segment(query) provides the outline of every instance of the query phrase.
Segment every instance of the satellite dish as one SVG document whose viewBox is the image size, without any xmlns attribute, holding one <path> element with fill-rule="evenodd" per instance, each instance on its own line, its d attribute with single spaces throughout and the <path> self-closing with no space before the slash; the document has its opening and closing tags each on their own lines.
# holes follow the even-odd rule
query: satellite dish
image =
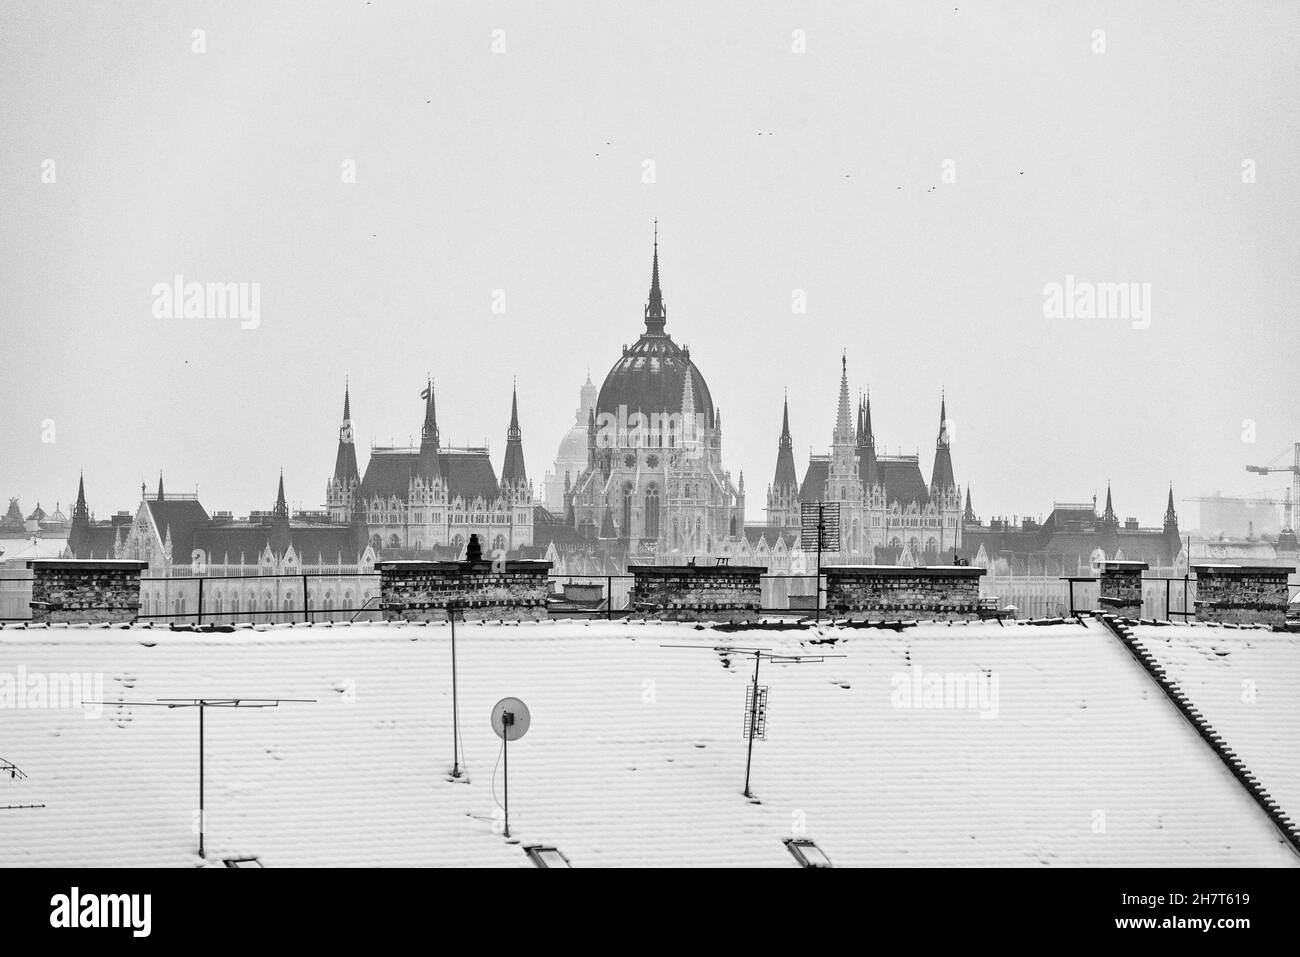
<svg viewBox="0 0 1300 957">
<path fill-rule="evenodd" d="M 500 700 L 492 709 L 490 723 L 497 736 L 507 741 L 514 741 L 523 737 L 530 725 L 530 713 L 523 701 L 514 697 L 508 697 Z"/>
</svg>

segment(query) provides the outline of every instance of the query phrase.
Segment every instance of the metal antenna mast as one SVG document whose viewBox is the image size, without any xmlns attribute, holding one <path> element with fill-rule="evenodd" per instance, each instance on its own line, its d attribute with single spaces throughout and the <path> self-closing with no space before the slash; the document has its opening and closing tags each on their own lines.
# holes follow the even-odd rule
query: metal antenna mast
<svg viewBox="0 0 1300 957">
<path fill-rule="evenodd" d="M 207 708 L 266 708 L 277 707 L 283 703 L 315 703 L 316 699 L 266 698 L 161 698 L 154 701 L 133 701 L 91 702 L 98 704 L 161 707 L 172 709 L 197 708 L 199 713 L 199 856 L 205 858 L 205 729 L 204 716 Z"/>
<path fill-rule="evenodd" d="M 766 737 L 766 719 L 768 688 L 758 684 L 760 663 L 764 660 L 777 664 L 796 664 L 819 663 L 831 658 L 845 658 L 845 655 L 825 654 L 805 655 L 780 653 L 767 648 L 748 647 L 663 644 L 664 648 L 683 648 L 712 651 L 716 653 L 754 655 L 754 671 L 752 681 L 747 687 L 744 733 L 747 740 L 746 768 L 743 795 L 747 798 L 753 798 L 750 787 L 750 775 L 752 763 L 753 744 L 755 737 Z"/>
</svg>

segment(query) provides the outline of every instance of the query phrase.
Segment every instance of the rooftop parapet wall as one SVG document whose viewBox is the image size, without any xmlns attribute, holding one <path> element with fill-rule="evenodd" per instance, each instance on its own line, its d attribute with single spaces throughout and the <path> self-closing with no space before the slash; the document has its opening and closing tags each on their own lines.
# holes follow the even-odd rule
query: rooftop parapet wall
<svg viewBox="0 0 1300 957">
<path fill-rule="evenodd" d="M 386 621 L 446 621 L 448 609 L 453 607 L 468 619 L 538 619 L 547 617 L 550 563 L 542 561 L 458 562 L 385 561 L 376 564 L 380 577 L 380 609 Z"/>
<path fill-rule="evenodd" d="M 1099 582 L 1099 604 L 1102 611 L 1122 618 L 1139 619 L 1143 603 L 1142 574 L 1150 566 L 1144 561 L 1127 561 L 1107 560 L 1095 564 Z"/>
<path fill-rule="evenodd" d="M 932 620 L 979 620 L 979 579 L 986 569 L 966 566 L 933 566 L 917 567 L 856 565 L 823 567 L 826 578 L 826 607 L 831 614 L 869 619 Z"/>
<path fill-rule="evenodd" d="M 115 560 L 37 559 L 26 562 L 33 574 L 31 606 L 33 623 L 115 623 L 134 622 L 138 617 L 140 606 L 140 576 L 149 564 L 143 561 Z"/>
<path fill-rule="evenodd" d="M 1262 624 L 1278 627 L 1285 627 L 1289 595 L 1288 578 L 1296 569 L 1285 566 L 1251 566 L 1224 564 L 1207 564 L 1192 566 L 1197 578 L 1196 618 L 1201 621 L 1238 624 Z"/>
<path fill-rule="evenodd" d="M 741 622 L 757 620 L 761 608 L 761 575 L 766 573 L 766 567 L 725 565 L 703 566 L 639 566 L 633 565 L 628 568 L 634 579 L 630 605 L 636 615 L 660 620 Z"/>
</svg>

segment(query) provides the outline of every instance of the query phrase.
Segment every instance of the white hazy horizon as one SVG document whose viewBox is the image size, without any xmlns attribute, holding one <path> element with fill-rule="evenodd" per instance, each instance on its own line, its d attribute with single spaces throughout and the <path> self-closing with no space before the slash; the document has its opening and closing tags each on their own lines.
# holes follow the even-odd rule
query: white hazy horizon
<svg viewBox="0 0 1300 957">
<path fill-rule="evenodd" d="M 955 474 L 980 515 L 1046 515 L 1054 500 L 1103 499 L 1109 479 L 1117 512 L 1158 526 L 1171 481 L 1184 528 L 1195 525 L 1192 495 L 1281 495 L 1288 477 L 1247 475 L 1300 441 L 1295 303 L 1300 300 L 1300 193 L 1294 168 L 1300 121 L 1300 8 L 1288 3 L 1077 3 L 1049 11 L 1034 3 L 737 4 L 432 4 L 375 2 L 60 4 L 0 2 L 0 384 L 0 500 L 70 512 L 81 470 L 97 517 L 136 506 L 140 485 L 198 492 L 208 511 L 270 508 L 281 468 L 294 507 L 320 508 L 334 461 L 346 376 L 362 470 L 369 445 L 418 439 L 425 375 L 433 375 L 444 443 L 489 443 L 499 472 L 515 380 L 528 473 L 540 493 L 589 367 L 596 386 L 642 329 L 656 216 L 668 333 L 689 348 L 723 414 L 725 465 L 746 479 L 748 518 L 761 521 L 787 389 L 798 472 L 830 443 L 843 349 L 853 393 L 869 388 L 878 447 L 918 454 L 928 481 L 942 392 L 946 394 Z M 153 288 L 179 274 L 189 281 L 259 284 L 259 322 L 155 316 Z M 1045 318 L 1045 286 L 1138 283 L 1147 318 Z"/>
</svg>

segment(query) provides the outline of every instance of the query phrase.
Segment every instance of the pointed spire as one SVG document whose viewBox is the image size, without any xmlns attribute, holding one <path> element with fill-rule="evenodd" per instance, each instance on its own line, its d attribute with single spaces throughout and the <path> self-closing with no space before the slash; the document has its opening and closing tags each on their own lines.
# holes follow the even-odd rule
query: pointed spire
<svg viewBox="0 0 1300 957">
<path fill-rule="evenodd" d="M 940 493 L 950 490 L 955 494 L 956 484 L 951 458 L 946 418 L 946 396 L 941 396 L 941 405 L 940 424 L 930 487 L 930 494 L 933 502 Z"/>
<path fill-rule="evenodd" d="M 273 516 L 278 519 L 288 519 L 288 509 L 285 496 L 283 477 L 283 471 L 281 470 L 278 486 L 276 502 L 273 511 Z"/>
<path fill-rule="evenodd" d="M 874 449 L 874 434 L 872 425 L 871 414 L 869 386 L 867 387 L 864 403 L 864 431 L 866 440 L 865 444 Z"/>
<path fill-rule="evenodd" d="M 521 438 L 521 431 L 518 420 L 517 391 L 512 385 L 511 419 L 507 434 L 507 442 L 501 477 L 502 484 L 511 486 L 518 490 L 527 484 Z"/>
<path fill-rule="evenodd" d="M 80 519 L 88 519 L 89 515 L 84 492 L 84 473 L 80 473 L 79 480 L 78 490 L 72 517 L 73 521 Z"/>
<path fill-rule="evenodd" d="M 1166 511 L 1164 517 L 1164 529 L 1166 533 L 1178 534 L 1178 521 L 1173 498 L 1171 481 L 1169 488 Z"/>
<path fill-rule="evenodd" d="M 508 433 L 508 437 L 518 439 L 521 435 L 518 419 L 517 398 L 517 383 L 512 380 L 512 395 L 511 418 Z"/>
<path fill-rule="evenodd" d="M 345 396 L 342 423 L 339 430 L 339 440 L 336 455 L 336 463 L 333 477 L 335 481 L 342 485 L 350 484 L 354 487 L 361 482 L 357 465 L 350 411 L 350 387 L 345 377 Z"/>
<path fill-rule="evenodd" d="M 876 457 L 871 420 L 869 388 L 862 398 L 859 415 L 859 433 L 857 439 L 858 467 L 858 475 L 865 493 L 870 496 L 872 488 L 880 483 L 879 467 Z"/>
<path fill-rule="evenodd" d="M 853 427 L 850 412 L 850 403 L 847 376 L 847 360 L 845 352 L 842 356 L 842 366 L 836 422 L 833 437 L 833 445 L 852 445 L 854 441 Z"/>
<path fill-rule="evenodd" d="M 436 420 L 436 409 L 433 383 L 431 377 L 426 378 L 426 389 L 421 392 L 421 397 L 425 399 L 425 414 L 422 429 L 422 448 L 427 445 L 436 450 L 439 445 L 439 432 Z"/>
<path fill-rule="evenodd" d="M 963 517 L 963 521 L 972 523 L 976 521 L 976 517 L 973 511 L 969 486 L 966 487 L 965 506 Z"/>
<path fill-rule="evenodd" d="M 1113 507 L 1112 498 L 1111 485 L 1108 479 L 1106 501 L 1104 511 L 1102 516 L 1103 522 L 1112 523 L 1116 522 L 1116 518 Z"/>
<path fill-rule="evenodd" d="M 421 435 L 421 441 L 415 474 L 427 483 L 440 476 L 440 467 L 439 454 L 440 436 L 436 418 L 435 392 L 432 377 L 426 377 L 426 389 L 419 394 L 425 401 L 425 412 Z"/>
<path fill-rule="evenodd" d="M 157 492 L 157 501 L 162 503 L 165 499 L 162 471 L 160 470 L 158 487 Z"/>
<path fill-rule="evenodd" d="M 660 285 L 659 268 L 657 252 L 657 218 L 654 227 L 654 246 L 651 285 L 648 298 L 648 302 L 645 308 L 645 321 L 648 335 L 663 335 L 666 319 L 666 315 Z"/>
<path fill-rule="evenodd" d="M 788 397 L 783 402 L 782 429 L 778 444 L 778 453 L 775 473 L 773 481 L 773 488 L 782 492 L 791 490 L 797 495 L 797 477 L 793 458 L 792 445 L 792 440 L 789 429 L 788 412 Z"/>
</svg>

